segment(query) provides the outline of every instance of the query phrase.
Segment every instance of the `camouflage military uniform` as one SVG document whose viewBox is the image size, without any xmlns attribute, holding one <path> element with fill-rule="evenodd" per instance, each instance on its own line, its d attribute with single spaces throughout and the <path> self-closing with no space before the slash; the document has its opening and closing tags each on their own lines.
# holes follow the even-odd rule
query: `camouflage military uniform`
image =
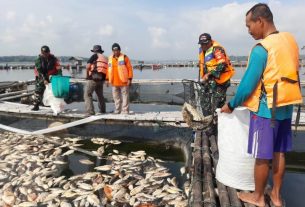
<svg viewBox="0 0 305 207">
<path fill-rule="evenodd" d="M 51 55 L 47 58 L 43 57 L 39 55 L 35 62 L 35 67 L 36 79 L 34 96 L 33 105 L 37 105 L 41 104 L 45 87 L 44 81 L 46 80 L 46 81 L 50 82 L 49 77 L 51 75 L 56 75 L 61 73 L 61 70 L 58 70 L 59 63 L 57 59 L 54 55 Z"/>
<path fill-rule="evenodd" d="M 216 108 L 220 108 L 225 104 L 226 100 L 226 93 L 227 89 L 230 85 L 230 80 L 229 80 L 222 84 L 218 84 L 215 80 L 215 78 L 219 78 L 221 73 L 226 69 L 226 64 L 222 63 L 217 66 L 215 70 L 211 71 L 211 75 L 206 83 L 203 84 L 202 92 L 201 105 L 203 109 L 204 115 L 211 115 Z"/>
<path fill-rule="evenodd" d="M 203 110 L 203 115 L 208 116 L 206 115 L 211 115 L 216 112 L 214 111 L 218 108 L 220 108 L 225 104 L 226 100 L 226 93 L 227 89 L 230 85 L 230 80 L 226 81 L 225 83 L 219 84 L 214 80 L 220 78 L 221 73 L 225 71 L 227 66 L 226 63 L 219 63 L 215 69 L 211 71 L 209 71 L 211 75 L 210 75 L 208 80 L 203 84 L 202 91 L 201 105 Z M 217 116 L 215 116 L 213 122 L 213 124 L 207 132 L 207 134 L 212 135 L 217 135 Z M 218 52 L 225 56 L 225 51 L 221 48 L 217 48 Z M 208 73 L 206 66 L 204 68 L 204 73 Z"/>
</svg>

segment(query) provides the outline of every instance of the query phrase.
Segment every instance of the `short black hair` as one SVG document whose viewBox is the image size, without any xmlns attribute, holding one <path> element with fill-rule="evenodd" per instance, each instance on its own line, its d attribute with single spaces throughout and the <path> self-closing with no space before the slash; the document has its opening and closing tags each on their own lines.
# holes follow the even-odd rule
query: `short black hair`
<svg viewBox="0 0 305 207">
<path fill-rule="evenodd" d="M 259 17 L 261 17 L 268 21 L 268 22 L 273 23 L 273 15 L 268 5 L 264 3 L 259 3 L 255 5 L 246 13 L 246 17 L 250 12 L 252 13 L 251 20 L 253 21 L 257 21 Z"/>
</svg>

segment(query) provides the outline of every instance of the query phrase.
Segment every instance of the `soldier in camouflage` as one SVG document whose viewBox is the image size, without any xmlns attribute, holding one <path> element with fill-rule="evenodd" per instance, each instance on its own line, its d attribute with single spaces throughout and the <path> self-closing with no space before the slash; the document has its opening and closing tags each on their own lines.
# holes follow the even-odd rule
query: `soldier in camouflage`
<svg viewBox="0 0 305 207">
<path fill-rule="evenodd" d="M 33 103 L 34 107 L 33 106 L 32 110 L 35 111 L 39 110 L 39 104 L 41 104 L 43 95 L 45 89 L 45 85 L 49 84 L 50 82 L 50 78 L 52 75 L 56 75 L 61 74 L 60 65 L 58 60 L 54 55 L 50 53 L 50 50 L 48 46 L 42 46 L 41 49 L 41 53 L 38 57 L 35 62 L 35 68 L 34 70 L 36 83 L 35 84 L 35 88 L 34 99 Z"/>
<path fill-rule="evenodd" d="M 203 85 L 201 89 L 201 104 L 204 116 L 211 115 L 215 113 L 215 108 L 220 108 L 225 105 L 226 99 L 226 93 L 227 89 L 230 85 L 230 79 L 234 74 L 234 69 L 224 49 L 221 45 L 211 38 L 210 34 L 206 33 L 200 35 L 198 44 L 200 44 L 199 53 L 199 60 L 200 74 L 203 81 Z M 207 133 L 215 135 L 217 134 L 217 117 L 215 116 L 212 127 L 207 132 Z"/>
<path fill-rule="evenodd" d="M 199 64 L 201 77 L 204 83 L 203 91 L 204 95 L 202 102 L 202 108 L 205 110 L 210 110 L 209 114 L 213 113 L 213 109 L 220 108 L 225 104 L 226 98 L 226 93 L 227 89 L 230 85 L 230 79 L 234 74 L 234 70 L 224 48 L 218 43 L 211 38 L 210 34 L 206 33 L 200 35 L 199 40 L 200 47 L 199 52 Z"/>
</svg>

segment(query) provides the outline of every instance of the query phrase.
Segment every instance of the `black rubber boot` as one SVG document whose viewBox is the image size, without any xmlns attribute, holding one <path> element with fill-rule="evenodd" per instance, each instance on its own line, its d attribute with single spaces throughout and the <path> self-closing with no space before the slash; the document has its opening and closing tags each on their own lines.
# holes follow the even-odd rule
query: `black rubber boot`
<svg viewBox="0 0 305 207">
<path fill-rule="evenodd" d="M 30 110 L 34 111 L 38 111 L 39 109 L 39 105 L 37 104 L 35 104 L 33 108 Z"/>
</svg>

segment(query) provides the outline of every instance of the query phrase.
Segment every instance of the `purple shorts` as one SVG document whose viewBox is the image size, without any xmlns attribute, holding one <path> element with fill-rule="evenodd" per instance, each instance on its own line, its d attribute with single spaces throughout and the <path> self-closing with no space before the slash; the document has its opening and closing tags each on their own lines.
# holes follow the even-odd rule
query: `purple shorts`
<svg viewBox="0 0 305 207">
<path fill-rule="evenodd" d="M 254 158 L 265 159 L 273 159 L 273 152 L 287 152 L 292 150 L 291 119 L 279 120 L 275 120 L 275 126 L 273 129 L 271 126 L 271 119 L 260 117 L 252 113 L 251 112 L 250 119 L 249 137 L 248 148 L 248 153 L 252 155 Z"/>
</svg>

